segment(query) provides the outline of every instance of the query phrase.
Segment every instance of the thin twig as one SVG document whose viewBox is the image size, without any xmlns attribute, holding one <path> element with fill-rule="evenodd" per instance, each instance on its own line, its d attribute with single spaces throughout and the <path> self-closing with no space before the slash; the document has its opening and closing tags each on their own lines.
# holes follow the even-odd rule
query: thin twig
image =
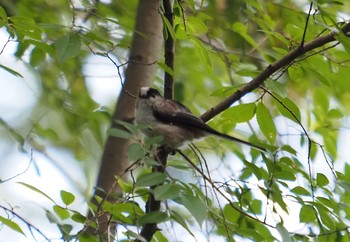
<svg viewBox="0 0 350 242">
<path fill-rule="evenodd" d="M 42 231 L 33 225 L 28 221 L 18 214 L 11 209 L 7 208 L 2 205 L 0 205 L 0 208 L 7 212 L 11 213 L 14 216 L 23 222 L 27 225 L 30 231 L 33 229 L 39 233 L 46 241 L 51 241 Z M 32 233 L 33 238 L 35 238 L 33 234 Z"/>
</svg>

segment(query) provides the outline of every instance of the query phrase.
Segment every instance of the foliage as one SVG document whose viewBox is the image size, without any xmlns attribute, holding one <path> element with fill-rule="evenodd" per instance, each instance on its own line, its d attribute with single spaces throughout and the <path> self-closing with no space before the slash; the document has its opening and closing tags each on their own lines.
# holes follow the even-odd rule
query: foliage
<svg viewBox="0 0 350 242">
<path fill-rule="evenodd" d="M 100 203 L 99 207 L 89 204 L 96 218 L 106 212 L 112 215 L 111 222 L 118 223 L 116 236 L 118 240 L 141 239 L 138 233 L 142 225 L 154 223 L 163 228 L 154 235 L 153 241 L 168 241 L 179 239 L 180 233 L 172 234 L 170 227 L 185 233 L 191 238 L 207 234 L 211 238 L 218 236 L 229 241 L 245 238 L 255 241 L 312 241 L 315 237 L 319 241 L 349 241 L 350 167 L 343 153 L 348 151 L 343 137 L 349 126 L 349 37 L 340 31 L 341 22 L 349 22 L 350 3 L 338 1 L 313 1 L 310 9 L 310 2 L 245 0 L 219 1 L 189 1 L 174 1 L 174 30 L 165 18 L 164 38 L 174 37 L 176 41 L 175 70 L 171 71 L 160 61 L 158 66 L 175 77 L 175 98 L 187 105 L 198 115 L 237 91 L 269 66 L 303 44 L 333 31 L 337 31 L 336 40 L 300 56 L 267 78 L 263 85 L 248 94 L 208 123 L 217 130 L 245 137 L 254 143 L 263 143 L 270 151 L 263 153 L 210 137 L 196 143 L 201 153 L 193 147 L 169 158 L 166 173 L 153 172 L 151 167 L 159 165 L 154 156 L 154 148 L 160 138 L 147 139 L 141 144 L 138 139 L 139 128 L 123 122 L 124 130 L 112 129 L 107 133 L 116 137 L 133 139 L 127 153 L 131 166 L 115 179 L 122 190 L 122 194 L 107 194 L 117 198 L 117 203 L 112 203 L 100 196 L 95 197 Z M 18 145 L 23 153 L 46 153 L 46 146 L 59 147 L 69 151 L 84 167 L 84 161 L 98 159 L 104 144 L 106 128 L 111 117 L 109 110 L 92 99 L 83 74 L 84 63 L 90 55 L 102 56 L 114 65 L 117 80 L 121 81 L 133 30 L 137 1 L 51 1 L 34 3 L 27 0 L 0 1 L 0 26 L 6 33 L 8 39 L 2 47 L 2 55 L 10 42 L 18 43 L 14 55 L 37 73 L 41 88 L 30 114 L 31 123 L 10 123 L 0 116 L 1 125 L 8 133 L 3 139 Z M 57 225 L 59 235 L 63 240 L 98 241 L 101 237 L 88 233 L 87 227 L 98 228 L 96 221 L 84 215 L 85 211 L 70 208 L 79 195 L 60 189 L 60 201 L 56 201 L 40 189 L 27 182 L 19 182 L 21 186 L 50 200 L 50 207 L 44 209 L 49 222 Z M 8 207 L 1 202 L 0 223 L 17 233 L 24 234 L 23 226 L 35 230 L 45 239 L 49 240 L 40 224 L 34 224 L 22 217 L 15 204 Z M 164 203 L 160 211 L 148 213 L 144 208 L 149 194 Z M 3 63 L 0 68 L 26 81 L 26 75 Z M 161 75 L 156 78 L 155 86 L 162 86 Z M 2 187 L 12 181 L 1 179 Z M 127 181 L 121 179 L 127 175 L 131 178 Z"/>
</svg>

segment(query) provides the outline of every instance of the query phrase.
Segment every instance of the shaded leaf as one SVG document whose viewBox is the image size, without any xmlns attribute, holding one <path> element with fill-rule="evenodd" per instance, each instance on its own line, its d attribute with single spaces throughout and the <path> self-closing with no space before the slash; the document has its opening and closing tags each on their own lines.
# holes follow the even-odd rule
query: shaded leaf
<svg viewBox="0 0 350 242">
<path fill-rule="evenodd" d="M 175 201 L 181 204 L 186 207 L 186 208 L 192 215 L 196 220 L 200 227 L 205 219 L 206 219 L 207 215 L 207 209 L 205 203 L 199 198 L 201 197 L 188 193 L 185 194 L 181 194 L 181 196 L 177 199 Z"/>
<path fill-rule="evenodd" d="M 164 184 L 156 187 L 153 192 L 154 196 L 156 200 L 160 200 L 173 199 L 178 197 L 179 196 L 182 189 L 181 185 L 170 183 L 166 184 Z"/>
<path fill-rule="evenodd" d="M 292 242 L 293 240 L 292 241 L 290 233 L 287 230 L 283 225 L 284 224 L 278 223 L 276 226 L 277 231 L 279 232 L 282 238 L 282 241 L 285 242 Z"/>
<path fill-rule="evenodd" d="M 0 64 L 0 68 L 1 68 L 13 75 L 18 77 L 22 77 L 23 79 L 23 76 L 21 74 L 14 70 L 5 66 Z"/>
<path fill-rule="evenodd" d="M 194 237 L 194 235 L 191 230 L 188 226 L 186 222 L 186 221 L 183 216 L 182 216 L 174 210 L 170 210 L 169 213 L 170 211 L 170 218 L 172 219 L 179 224 L 188 232 Z"/>
<path fill-rule="evenodd" d="M 137 179 L 136 182 L 136 186 L 146 187 L 147 186 L 152 186 L 160 184 L 164 182 L 167 177 L 167 175 L 163 173 L 156 172 L 152 172 L 154 173 L 144 174 L 140 175 Z"/>
<path fill-rule="evenodd" d="M 111 136 L 120 138 L 129 139 L 133 136 L 131 133 L 125 130 L 114 128 L 110 128 L 108 131 L 108 135 L 112 135 Z"/>
<path fill-rule="evenodd" d="M 54 203 L 55 203 L 53 199 L 51 199 L 48 195 L 36 188 L 31 185 L 27 184 L 23 182 L 17 182 L 17 183 L 26 187 L 35 192 L 40 194 L 48 199 Z"/>
<path fill-rule="evenodd" d="M 56 53 L 57 57 L 60 62 L 63 62 L 68 59 L 77 56 L 80 52 L 81 44 L 81 40 L 78 34 L 70 33 L 69 33 L 56 41 L 55 45 Z"/>
<path fill-rule="evenodd" d="M 145 214 L 142 216 L 138 218 L 138 225 L 142 225 L 147 224 L 154 223 L 158 224 L 163 222 L 167 220 L 168 218 L 168 217 L 167 213 L 158 211 L 153 211 L 155 212 L 150 212 Z"/>
<path fill-rule="evenodd" d="M 128 158 L 130 161 L 134 161 L 138 160 L 142 158 L 146 155 L 146 151 L 144 149 L 141 144 L 137 143 L 133 143 L 129 145 L 127 151 Z"/>
</svg>

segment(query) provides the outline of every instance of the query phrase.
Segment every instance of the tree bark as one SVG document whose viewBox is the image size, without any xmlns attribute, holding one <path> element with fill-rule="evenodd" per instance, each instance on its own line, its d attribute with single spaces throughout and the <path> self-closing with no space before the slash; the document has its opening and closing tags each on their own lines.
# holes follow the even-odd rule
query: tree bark
<svg viewBox="0 0 350 242">
<path fill-rule="evenodd" d="M 158 59 L 161 51 L 163 38 L 162 33 L 162 20 L 159 12 L 160 4 L 160 0 L 140 0 L 138 8 L 136 23 L 133 39 L 130 52 L 129 62 L 126 70 L 124 88 L 121 92 L 118 99 L 113 116 L 112 127 L 118 127 L 114 120 L 120 120 L 132 122 L 134 114 L 135 99 L 141 86 L 149 86 L 153 81 L 155 74 L 155 63 Z M 97 189 L 94 193 L 102 197 L 106 197 L 106 193 L 114 193 L 120 191 L 119 187 L 115 185 L 115 176 L 121 175 L 128 166 L 128 161 L 126 151 L 129 144 L 129 140 L 109 136 L 107 140 L 103 154 L 97 182 Z M 98 233 L 106 233 L 110 226 L 108 214 L 102 214 L 98 219 L 99 229 Z M 93 204 L 98 205 L 96 201 L 92 199 Z M 134 97 L 127 94 L 131 93 Z M 111 197 L 107 200 L 111 201 Z"/>
</svg>

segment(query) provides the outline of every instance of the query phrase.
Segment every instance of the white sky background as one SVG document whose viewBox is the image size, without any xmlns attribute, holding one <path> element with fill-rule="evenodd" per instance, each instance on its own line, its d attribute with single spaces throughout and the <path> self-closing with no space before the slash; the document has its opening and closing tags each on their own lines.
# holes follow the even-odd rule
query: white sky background
<svg viewBox="0 0 350 242">
<path fill-rule="evenodd" d="M 65 175 L 44 156 L 35 151 L 34 160 L 27 171 L 16 178 L 0 185 L 0 204 L 5 206 L 8 204 L 18 207 L 14 210 L 30 221 L 33 225 L 37 225 L 50 238 L 58 235 L 56 225 L 45 224 L 46 219 L 43 207 L 50 207 L 54 205 L 49 200 L 18 184 L 16 182 L 25 182 L 39 189 L 47 194 L 55 201 L 60 202 L 59 191 L 64 190 L 69 191 L 76 195 L 79 194 L 79 190 L 73 188 L 67 180 Z M 24 78 L 16 77 L 0 68 L 0 118 L 13 127 L 21 123 L 29 122 L 30 109 L 35 105 L 36 97 L 40 95 L 41 90 L 39 77 L 21 61 L 15 59 L 12 55 L 16 46 L 14 42 L 5 47 L 5 52 L 0 55 L 0 63 L 22 74 Z M 117 75 L 115 66 L 106 58 L 98 56 L 91 56 L 87 58 L 84 73 L 92 98 L 103 106 L 109 106 L 114 103 L 120 90 L 120 81 Z M 0 179 L 4 180 L 22 172 L 28 167 L 31 159 L 30 154 L 26 154 L 19 151 L 16 141 L 8 142 L 0 138 Z M 67 172 L 77 180 L 85 180 L 81 167 L 76 162 L 68 152 L 48 147 L 47 151 L 63 168 L 69 164 Z M 339 144 L 343 145 L 339 149 L 338 161 L 349 161 L 350 151 L 346 144 L 349 144 L 350 129 L 344 129 L 339 135 Z M 23 242 L 34 241 L 26 229 L 27 238 L 4 227 L 0 231 L 0 242 L 6 242 L 10 241 Z M 83 213 L 87 210 L 86 202 L 83 196 L 77 196 L 73 208 Z M 322 158 L 320 158 L 320 165 L 315 164 L 314 167 L 319 167 L 317 171 L 331 175 L 329 169 Z M 298 222 L 298 213 L 292 217 L 285 223 L 289 230 Z M 4 44 L 7 38 L 0 29 L 0 49 Z M 0 125 L 0 136 L 10 136 L 7 130 Z M 350 119 L 344 119 L 344 127 L 350 127 Z M 343 166 L 343 162 L 336 162 L 336 168 L 340 170 Z M 198 234 L 198 242 L 207 239 Z M 15 219 L 21 227 L 25 229 L 24 224 Z M 0 208 L 0 215 L 6 216 Z M 180 235 L 178 239 L 184 239 Z M 87 186 L 85 183 L 80 186 Z M 193 238 L 189 237 L 186 241 Z M 40 236 L 36 237 L 40 240 Z"/>
<path fill-rule="evenodd" d="M 57 237 L 57 227 L 44 221 L 47 221 L 43 207 L 53 207 L 53 202 L 15 182 L 25 182 L 37 188 L 45 193 L 55 201 L 60 202 L 60 190 L 65 190 L 77 195 L 73 208 L 85 214 L 87 206 L 83 196 L 79 196 L 79 190 L 74 189 L 71 183 L 67 182 L 67 177 L 46 157 L 38 152 L 33 153 L 33 160 L 31 164 L 31 154 L 26 154 L 19 151 L 17 142 L 11 138 L 7 139 L 0 139 L 0 179 L 5 180 L 25 171 L 23 174 L 10 181 L 0 184 L 0 204 L 5 206 L 8 204 L 16 207 L 15 211 L 30 221 L 33 225 L 37 225 L 49 237 Z M 24 78 L 17 77 L 0 68 L 0 117 L 8 124 L 14 128 L 20 124 L 31 122 L 29 118 L 31 108 L 35 105 L 36 98 L 41 93 L 40 81 L 30 67 L 25 65 L 22 61 L 15 59 L 12 55 L 16 47 L 16 43 L 9 43 L 0 57 L 0 64 L 19 72 Z M 103 106 L 112 106 L 120 91 L 120 83 L 116 73 L 116 68 L 108 59 L 98 56 L 91 56 L 86 59 L 84 73 L 86 77 L 87 85 L 93 99 Z M 67 151 L 46 147 L 46 151 L 68 175 L 78 181 L 85 180 L 82 168 Z M 15 219 L 28 236 L 27 238 L 5 227 L 0 229 L 0 242 L 16 241 L 21 242 L 35 241 L 31 237 L 24 224 Z M 0 48 L 4 45 L 7 39 L 6 33 L 0 29 Z M 6 129 L 0 124 L 0 137 L 12 137 Z M 0 215 L 6 217 L 1 208 Z M 88 184 L 79 184 L 86 187 Z M 43 238 L 37 237 L 39 241 Z M 22 133 L 27 134 L 28 130 Z M 24 170 L 30 165 L 27 171 Z"/>
</svg>

